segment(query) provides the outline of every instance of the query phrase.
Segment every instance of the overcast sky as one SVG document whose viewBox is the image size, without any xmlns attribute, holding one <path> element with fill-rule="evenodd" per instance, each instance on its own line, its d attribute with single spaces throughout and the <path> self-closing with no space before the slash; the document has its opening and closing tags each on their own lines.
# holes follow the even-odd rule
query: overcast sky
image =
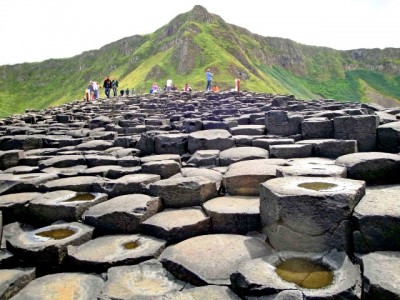
<svg viewBox="0 0 400 300">
<path fill-rule="evenodd" d="M 150 33 L 163 26 L 177 15 L 189 11 L 196 4 L 202 5 L 210 12 L 221 16 L 226 22 L 240 26 L 260 35 L 288 38 L 303 44 L 329 47 L 341 50 L 363 48 L 380 48 L 393 47 L 400 48 L 400 0 L 229 0 L 138 0 L 99 0 L 95 1 L 79 0 L 0 0 L 2 14 L 0 18 L 0 65 L 40 61 L 47 59 L 71 57 L 84 51 L 96 49 L 127 36 Z"/>
</svg>

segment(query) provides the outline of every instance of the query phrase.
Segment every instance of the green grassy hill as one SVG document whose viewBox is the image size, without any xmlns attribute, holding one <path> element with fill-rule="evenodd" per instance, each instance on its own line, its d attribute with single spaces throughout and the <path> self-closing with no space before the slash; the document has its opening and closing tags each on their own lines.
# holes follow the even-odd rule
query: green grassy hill
<svg viewBox="0 0 400 300">
<path fill-rule="evenodd" d="M 192 10 L 184 14 L 179 15 L 166 25 L 150 35 L 128 37 L 105 46 L 98 50 L 89 51 L 67 59 L 53 59 L 42 62 L 0 66 L 0 117 L 22 112 L 28 108 L 38 109 L 83 98 L 84 91 L 90 80 L 103 81 L 106 75 L 118 78 L 122 89 L 127 87 L 146 92 L 155 80 L 162 87 L 170 76 L 176 85 L 182 87 L 188 82 L 194 89 L 201 90 L 205 88 L 205 70 L 210 67 L 214 74 L 214 81 L 222 90 L 234 88 L 234 78 L 240 78 L 242 89 L 263 92 L 286 94 L 294 94 L 298 99 L 329 98 L 349 101 L 380 102 L 389 105 L 397 104 L 400 99 L 400 49 L 361 49 L 346 51 L 340 51 L 328 48 L 308 46 L 286 39 L 259 36 L 237 26 L 225 23 L 220 17 L 209 13 L 202 6 L 195 6 Z"/>
</svg>

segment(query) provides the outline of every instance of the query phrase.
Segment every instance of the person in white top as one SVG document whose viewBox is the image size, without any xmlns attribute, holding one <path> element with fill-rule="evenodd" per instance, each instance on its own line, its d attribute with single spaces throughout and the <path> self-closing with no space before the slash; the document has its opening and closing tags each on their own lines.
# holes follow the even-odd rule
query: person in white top
<svg viewBox="0 0 400 300">
<path fill-rule="evenodd" d="M 166 86 L 166 91 L 169 92 L 171 91 L 172 84 L 172 80 L 170 77 L 167 81 Z"/>
<path fill-rule="evenodd" d="M 97 82 L 93 81 L 92 84 L 93 89 L 94 93 L 94 99 L 98 99 L 99 97 L 99 90 Z"/>
</svg>

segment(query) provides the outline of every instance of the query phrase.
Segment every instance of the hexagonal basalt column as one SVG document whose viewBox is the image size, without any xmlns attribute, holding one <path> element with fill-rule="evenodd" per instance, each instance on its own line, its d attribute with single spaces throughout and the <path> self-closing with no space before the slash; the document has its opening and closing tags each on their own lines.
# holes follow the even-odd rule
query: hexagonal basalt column
<svg viewBox="0 0 400 300">
<path fill-rule="evenodd" d="M 326 254 L 310 253 L 303 253 L 284 251 L 264 257 L 250 260 L 240 265 L 237 272 L 231 274 L 231 280 L 233 288 L 243 296 L 258 296 L 271 295 L 267 299 L 360 299 L 361 295 L 361 274 L 360 267 L 356 264 L 352 263 L 345 253 L 334 250 Z M 287 294 L 290 291 L 295 293 Z"/>
<path fill-rule="evenodd" d="M 27 269 L 0 269 L 0 299 L 9 299 L 17 293 L 23 288 L 30 282 L 35 279 L 35 268 L 31 268 Z"/>
<path fill-rule="evenodd" d="M 198 176 L 192 176 L 194 177 L 173 178 L 161 180 L 160 181 L 149 184 L 150 193 L 161 198 L 165 207 L 172 207 L 177 208 L 181 207 L 196 206 L 200 205 L 209 199 L 216 197 L 217 193 L 216 182 L 204 177 Z"/>
<path fill-rule="evenodd" d="M 222 130 L 217 129 L 213 130 L 205 130 L 189 134 L 188 139 L 188 149 L 190 153 L 194 153 L 198 150 L 208 150 L 212 149 L 217 150 L 223 150 L 228 149 L 234 146 L 234 141 L 231 135 L 227 130 Z"/>
<path fill-rule="evenodd" d="M 362 253 L 378 251 L 400 251 L 400 207 L 399 203 L 400 195 L 400 185 L 386 185 L 380 186 L 367 187 L 366 194 L 361 200 L 354 210 L 353 218 L 355 226 L 353 234 L 354 240 L 354 251 L 358 253 Z"/>
<path fill-rule="evenodd" d="M 260 230 L 259 197 L 237 196 L 225 196 L 212 199 L 203 204 L 204 209 L 211 219 L 213 233 L 227 233 L 246 234 L 247 232 Z"/>
<path fill-rule="evenodd" d="M 280 110 L 276 110 L 274 111 L 270 111 L 266 113 L 265 118 L 265 123 L 266 129 L 269 134 L 274 134 L 278 135 L 287 136 L 293 135 L 301 133 L 301 124 L 304 118 L 299 115 L 294 115 L 288 116 L 287 112 Z"/>
<path fill-rule="evenodd" d="M 160 253 L 164 250 L 166 242 L 162 240 L 149 236 L 136 234 L 132 235 L 114 235 L 104 236 L 97 238 L 79 246 L 68 246 L 68 262 L 70 267 L 88 271 L 103 272 L 111 267 L 122 265 L 128 265 L 137 264 L 143 261 L 158 257 Z"/>
<path fill-rule="evenodd" d="M 376 251 L 359 257 L 361 258 L 363 267 L 364 293 L 365 299 L 369 300 L 384 299 L 396 300 L 400 299 L 400 252 L 384 251 Z"/>
<path fill-rule="evenodd" d="M 276 171 L 278 166 L 283 166 L 286 160 L 280 159 L 256 159 L 258 160 L 253 160 L 238 162 L 230 165 L 228 171 L 223 176 L 223 183 L 228 194 L 231 195 L 258 196 L 260 183 L 276 177 Z"/>
<path fill-rule="evenodd" d="M 240 235 L 228 234 L 211 234 L 192 238 L 169 247 L 162 253 L 159 259 L 166 269 L 173 273 L 177 278 L 196 285 L 212 284 L 223 285 L 230 285 L 229 275 L 236 270 L 240 264 L 249 259 L 261 257 L 272 254 L 272 248 L 257 238 Z"/>
<path fill-rule="evenodd" d="M 31 282 L 15 296 L 14 295 L 13 299 L 23 300 L 28 299 L 100 299 L 100 293 L 104 285 L 104 281 L 99 276 L 77 273 L 59 273 L 57 274 L 49 275 L 36 279 Z"/>
<path fill-rule="evenodd" d="M 105 299 L 133 299 L 136 297 L 139 299 L 146 299 L 157 298 L 170 293 L 182 290 L 185 284 L 184 282 L 178 280 L 170 273 L 162 267 L 161 263 L 153 259 L 136 265 L 113 267 L 108 270 L 106 284 L 103 293 Z"/>
<path fill-rule="evenodd" d="M 44 194 L 38 197 L 29 204 L 29 212 L 35 221 L 45 224 L 49 224 L 60 220 L 67 221 L 78 221 L 87 209 L 92 206 L 100 203 L 106 201 L 108 197 L 107 194 L 101 193 L 78 193 L 74 191 L 62 190 L 60 191 L 56 191 Z"/>
<path fill-rule="evenodd" d="M 26 231 L 14 236 L 7 241 L 7 247 L 17 256 L 24 260 L 31 261 L 29 262 L 35 261 L 38 265 L 38 267 L 49 269 L 54 266 L 55 267 L 61 264 L 63 261 L 67 252 L 67 245 L 79 245 L 88 241 L 91 239 L 93 231 L 92 227 L 75 222 L 71 223 L 67 223 L 52 225 L 33 230 L 34 231 Z"/>
<path fill-rule="evenodd" d="M 270 180 L 262 184 L 260 190 L 260 203 L 261 225 L 264 233 L 268 235 L 269 241 L 276 250 L 287 250 L 307 252 L 320 252 L 335 248 L 339 250 L 348 250 L 351 241 L 350 218 L 354 208 L 365 193 L 365 182 L 340 178 L 320 177 L 284 177 Z"/>
<path fill-rule="evenodd" d="M 363 152 L 368 151 L 373 151 L 376 149 L 377 129 L 379 122 L 379 117 L 372 115 L 365 115 L 361 116 L 351 116 L 337 117 L 333 119 L 334 129 L 334 138 L 337 139 L 351 140 L 352 139 L 357 140 L 358 147 L 359 151 Z"/>
</svg>

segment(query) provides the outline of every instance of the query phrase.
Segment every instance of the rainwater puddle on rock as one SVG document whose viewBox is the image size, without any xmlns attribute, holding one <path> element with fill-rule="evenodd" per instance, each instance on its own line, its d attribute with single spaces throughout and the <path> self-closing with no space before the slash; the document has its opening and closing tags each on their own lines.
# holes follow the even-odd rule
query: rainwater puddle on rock
<svg viewBox="0 0 400 300">
<path fill-rule="evenodd" d="M 287 260 L 280 263 L 276 268 L 276 272 L 283 280 L 294 283 L 299 286 L 305 288 L 312 289 L 316 289 L 323 288 L 330 285 L 333 280 L 333 272 L 329 268 L 324 265 L 317 262 L 302 258 L 292 258 Z"/>
<path fill-rule="evenodd" d="M 36 233 L 36 235 L 44 237 L 51 238 L 56 240 L 60 240 L 68 237 L 71 236 L 76 233 L 76 232 L 70 229 L 64 228 L 60 228 L 62 229 L 55 229 L 47 231 Z"/>
<path fill-rule="evenodd" d="M 64 201 L 62 202 L 70 202 L 87 201 L 91 201 L 95 199 L 96 197 L 93 195 L 89 193 L 80 193 L 75 196 Z"/>
<path fill-rule="evenodd" d="M 31 179 L 36 178 L 39 176 L 33 175 L 29 176 L 21 176 L 20 179 Z"/>
<path fill-rule="evenodd" d="M 131 241 L 126 243 L 125 242 L 122 246 L 125 248 L 123 249 L 131 250 L 135 249 L 141 245 L 136 241 Z"/>
<path fill-rule="evenodd" d="M 330 183 L 324 182 L 308 182 L 306 183 L 302 183 L 297 186 L 300 187 L 305 188 L 307 189 L 317 191 L 322 191 L 331 189 L 338 186 L 338 185 Z"/>
</svg>

